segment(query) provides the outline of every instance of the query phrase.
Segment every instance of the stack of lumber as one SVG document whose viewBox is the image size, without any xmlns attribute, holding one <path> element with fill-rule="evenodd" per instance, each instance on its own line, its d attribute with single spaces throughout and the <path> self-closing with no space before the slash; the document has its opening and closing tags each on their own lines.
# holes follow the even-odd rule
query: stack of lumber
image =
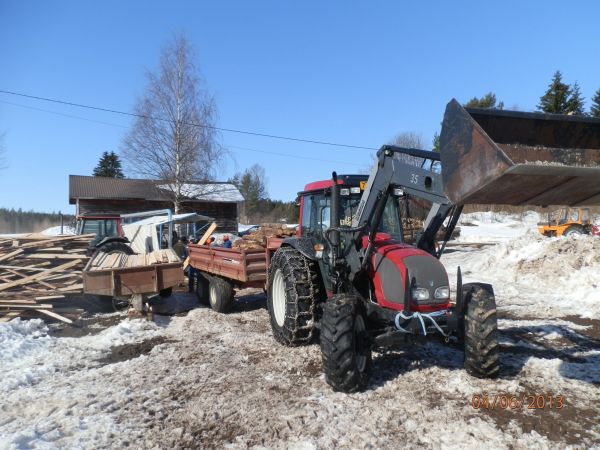
<svg viewBox="0 0 600 450">
<path fill-rule="evenodd" d="M 165 249 L 161 250 L 157 250 L 147 254 L 133 255 L 128 255 L 121 253 L 113 253 L 111 254 L 99 252 L 94 256 L 86 268 L 86 270 L 91 271 L 108 270 L 124 268 L 131 268 L 158 264 L 177 263 L 181 261 L 173 249 Z"/>
<path fill-rule="evenodd" d="M 27 235 L 17 238 L 0 238 L 0 323 L 19 317 L 49 317 L 71 323 L 70 316 L 78 316 L 81 311 L 71 307 L 56 308 L 54 303 L 64 299 L 71 295 L 82 294 L 82 270 L 88 259 L 86 253 L 90 242 L 94 235 L 67 236 L 54 236 Z"/>
<path fill-rule="evenodd" d="M 266 248 L 267 243 L 267 239 L 275 237 L 284 238 L 296 235 L 296 228 L 288 228 L 286 224 L 272 223 L 263 223 L 257 230 L 237 240 L 232 244 L 233 248 L 237 248 L 245 250 L 254 249 L 261 249 Z"/>
</svg>

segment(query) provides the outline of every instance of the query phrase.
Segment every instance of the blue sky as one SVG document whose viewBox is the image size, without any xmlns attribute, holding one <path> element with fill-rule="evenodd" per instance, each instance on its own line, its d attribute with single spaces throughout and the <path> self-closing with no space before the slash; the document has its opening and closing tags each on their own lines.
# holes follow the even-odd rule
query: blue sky
<svg viewBox="0 0 600 450">
<path fill-rule="evenodd" d="M 462 102 L 492 90 L 507 107 L 533 111 L 556 69 L 561 70 L 567 83 L 579 82 L 588 107 L 590 98 L 600 86 L 600 1 L 429 1 L 413 2 L 387 1 L 301 1 L 160 2 L 156 1 L 0 1 L 0 89 L 120 110 L 130 111 L 144 88 L 144 71 L 155 69 L 161 49 L 175 33 L 184 32 L 194 45 L 206 84 L 217 98 L 220 127 L 372 147 L 379 147 L 401 131 L 421 132 L 428 145 L 441 121 L 445 105 L 453 96 Z M 68 205 L 68 174 L 90 175 L 103 151 L 119 151 L 122 138 L 131 122 L 127 117 L 85 110 L 0 94 L 0 133 L 5 133 L 4 144 L 8 168 L 0 172 L 0 207 L 73 212 L 75 207 Z M 332 170 L 348 174 L 366 170 L 373 152 L 291 142 L 222 132 L 220 141 L 232 151 L 218 178 L 223 180 L 257 162 L 265 167 L 270 197 L 289 201 L 308 182 L 329 177 Z M 283 157 L 263 152 L 285 153 L 293 156 Z"/>
</svg>

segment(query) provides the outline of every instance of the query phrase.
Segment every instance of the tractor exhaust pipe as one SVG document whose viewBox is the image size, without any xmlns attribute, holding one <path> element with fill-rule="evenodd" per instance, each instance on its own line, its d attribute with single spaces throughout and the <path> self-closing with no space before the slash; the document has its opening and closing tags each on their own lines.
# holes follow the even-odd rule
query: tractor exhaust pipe
<svg viewBox="0 0 600 450">
<path fill-rule="evenodd" d="M 464 108 L 454 99 L 446 107 L 440 138 L 440 153 L 445 194 L 455 204 L 497 204 L 546 206 L 550 205 L 589 206 L 600 205 L 600 120 L 587 117 L 520 112 L 490 109 Z"/>
</svg>

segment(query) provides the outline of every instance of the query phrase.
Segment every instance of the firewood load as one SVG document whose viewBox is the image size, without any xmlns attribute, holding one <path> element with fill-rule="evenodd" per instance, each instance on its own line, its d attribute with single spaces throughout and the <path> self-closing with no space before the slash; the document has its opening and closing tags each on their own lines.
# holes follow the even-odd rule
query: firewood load
<svg viewBox="0 0 600 450">
<path fill-rule="evenodd" d="M 51 318 L 71 323 L 73 318 L 77 318 L 82 311 L 73 307 L 56 307 L 55 302 L 63 303 L 69 296 L 82 294 L 82 270 L 88 259 L 86 253 L 94 234 L 74 236 L 51 236 L 29 235 L 13 238 L 0 238 L 0 322 L 8 321 L 16 317 L 30 318 L 34 317 Z"/>
<path fill-rule="evenodd" d="M 421 220 L 410 218 L 402 218 L 402 224 L 404 236 L 404 242 L 415 245 L 418 233 L 423 230 L 423 221 Z M 438 231 L 435 239 L 439 241 L 443 240 L 446 232 L 446 227 L 442 226 Z M 455 239 L 460 236 L 460 227 L 455 227 L 450 238 L 451 239 Z"/>
<path fill-rule="evenodd" d="M 272 223 L 263 223 L 257 230 L 233 242 L 232 247 L 244 250 L 267 248 L 267 239 L 275 237 L 284 238 L 290 237 L 296 235 L 296 228 L 288 227 L 286 224 Z"/>
</svg>

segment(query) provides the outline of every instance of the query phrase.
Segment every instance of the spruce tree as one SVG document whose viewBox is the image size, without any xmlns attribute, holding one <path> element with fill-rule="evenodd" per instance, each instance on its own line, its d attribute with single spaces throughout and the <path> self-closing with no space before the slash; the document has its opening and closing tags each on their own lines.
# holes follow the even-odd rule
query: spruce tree
<svg viewBox="0 0 600 450">
<path fill-rule="evenodd" d="M 573 115 L 585 115 L 584 108 L 584 99 L 581 94 L 579 85 L 576 81 L 571 90 L 571 94 L 567 102 L 567 113 Z"/>
<path fill-rule="evenodd" d="M 98 177 L 125 178 L 122 169 L 121 162 L 117 154 L 113 152 L 108 152 L 104 151 L 98 163 L 93 172 L 93 176 Z"/>
<path fill-rule="evenodd" d="M 571 94 L 571 89 L 569 85 L 562 82 L 562 75 L 560 71 L 556 71 L 550 84 L 545 94 L 540 98 L 540 102 L 538 106 L 539 110 L 546 113 L 560 114 L 564 114 L 568 113 L 569 101 Z"/>
<path fill-rule="evenodd" d="M 600 87 L 596 92 L 594 96 L 592 98 L 592 104 L 590 108 L 590 114 L 591 116 L 596 118 L 600 118 Z"/>
<path fill-rule="evenodd" d="M 464 106 L 467 107 L 483 108 L 498 109 L 503 109 L 505 103 L 501 102 L 497 103 L 497 100 L 495 94 L 490 92 L 480 98 L 474 97 L 467 102 Z"/>
</svg>

